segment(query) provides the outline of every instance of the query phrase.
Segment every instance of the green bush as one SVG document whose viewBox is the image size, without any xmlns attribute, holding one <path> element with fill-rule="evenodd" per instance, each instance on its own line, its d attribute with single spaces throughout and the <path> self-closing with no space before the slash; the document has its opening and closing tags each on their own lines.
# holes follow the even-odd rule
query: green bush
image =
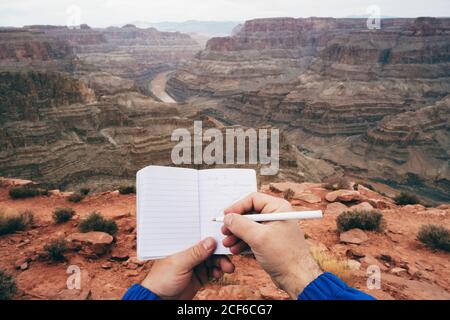
<svg viewBox="0 0 450 320">
<path fill-rule="evenodd" d="M 70 202 L 76 203 L 81 202 L 84 198 L 84 196 L 80 194 L 75 193 L 71 195 L 66 199 Z"/>
<path fill-rule="evenodd" d="M 69 207 L 65 208 L 57 208 L 53 213 L 53 217 L 54 221 L 58 224 L 64 223 L 68 221 L 72 218 L 75 213 L 75 211 L 71 208 L 67 208 Z"/>
<path fill-rule="evenodd" d="M 447 229 L 441 226 L 429 224 L 430 225 L 422 225 L 420 229 L 418 234 L 417 239 L 423 243 L 427 246 L 435 250 L 450 251 L 450 231 Z"/>
<path fill-rule="evenodd" d="M 90 188 L 81 188 L 79 192 L 81 195 L 85 196 L 89 194 L 90 192 Z"/>
<path fill-rule="evenodd" d="M 4 271 L 0 270 L 0 300 L 8 300 L 12 299 L 17 290 L 17 288 L 14 279 L 9 275 L 4 272 Z"/>
<path fill-rule="evenodd" d="M 92 212 L 90 215 L 80 222 L 79 226 L 79 230 L 83 233 L 93 231 L 99 231 L 108 233 L 114 235 L 117 231 L 117 223 L 113 220 L 104 218 L 100 213 L 96 212 Z"/>
<path fill-rule="evenodd" d="M 55 262 L 61 261 L 65 260 L 64 252 L 65 253 L 67 249 L 66 241 L 63 239 L 54 239 L 48 244 L 44 246 L 44 250 L 49 254 L 50 261 L 51 260 Z"/>
<path fill-rule="evenodd" d="M 382 231 L 382 223 L 383 217 L 381 213 L 375 210 L 371 211 L 355 210 L 351 211 L 344 212 L 338 216 L 336 222 L 338 231 L 342 232 L 347 231 L 351 229 L 358 228 L 363 230 L 374 231 Z"/>
<path fill-rule="evenodd" d="M 119 190 L 118 188 L 120 194 L 126 195 L 127 194 L 131 194 L 136 192 L 135 186 L 121 186 L 120 188 L 119 186 Z"/>
<path fill-rule="evenodd" d="M 0 235 L 11 234 L 17 231 L 22 231 L 27 229 L 33 222 L 33 214 L 31 210 L 26 210 L 16 214 L 10 215 L 0 212 Z"/>
<path fill-rule="evenodd" d="M 9 194 L 12 199 L 21 199 L 35 197 L 41 194 L 40 190 L 34 187 L 28 186 L 15 186 L 17 187 L 13 187 L 9 190 Z"/>
<path fill-rule="evenodd" d="M 412 205 L 421 203 L 417 196 L 404 192 L 402 192 L 394 198 L 394 202 L 395 201 L 397 205 L 405 205 L 412 204 Z"/>
</svg>

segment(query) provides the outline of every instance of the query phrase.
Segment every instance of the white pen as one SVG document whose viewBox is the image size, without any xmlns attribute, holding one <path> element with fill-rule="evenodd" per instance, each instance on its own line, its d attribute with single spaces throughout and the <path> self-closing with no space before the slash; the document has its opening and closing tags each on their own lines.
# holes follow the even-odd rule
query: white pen
<svg viewBox="0 0 450 320">
<path fill-rule="evenodd" d="M 311 219 L 322 218 L 322 212 L 320 209 L 315 211 L 306 211 L 284 212 L 279 212 L 267 214 L 254 214 L 242 215 L 253 221 L 259 222 L 270 221 L 298 220 L 307 219 Z M 213 221 L 218 222 L 224 222 L 224 216 L 220 216 L 222 217 L 217 217 L 212 219 Z"/>
</svg>

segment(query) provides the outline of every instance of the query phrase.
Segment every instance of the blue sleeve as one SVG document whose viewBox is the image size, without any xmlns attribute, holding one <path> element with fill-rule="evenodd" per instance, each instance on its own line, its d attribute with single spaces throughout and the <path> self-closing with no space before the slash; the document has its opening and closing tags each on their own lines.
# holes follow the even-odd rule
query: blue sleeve
<svg viewBox="0 0 450 320">
<path fill-rule="evenodd" d="M 162 300 L 158 296 L 146 288 L 142 286 L 139 284 L 134 284 L 133 286 L 129 288 L 122 298 L 122 300 Z"/>
<path fill-rule="evenodd" d="M 298 297 L 298 300 L 377 300 L 369 295 L 365 293 L 355 289 L 348 286 L 341 280 L 333 274 L 326 272 L 321 275 L 308 285 L 304 290 Z"/>
</svg>

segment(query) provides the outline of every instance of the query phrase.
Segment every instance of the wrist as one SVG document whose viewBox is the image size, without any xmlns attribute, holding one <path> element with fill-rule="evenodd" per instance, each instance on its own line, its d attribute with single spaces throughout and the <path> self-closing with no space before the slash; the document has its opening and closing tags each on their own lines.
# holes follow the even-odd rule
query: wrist
<svg viewBox="0 0 450 320">
<path fill-rule="evenodd" d="M 296 300 L 297 298 L 309 284 L 319 277 L 323 272 L 318 266 L 315 261 L 310 261 L 312 262 L 306 264 L 307 267 L 304 266 L 300 268 L 294 268 L 288 277 L 286 283 L 285 290 L 292 299 Z"/>
</svg>

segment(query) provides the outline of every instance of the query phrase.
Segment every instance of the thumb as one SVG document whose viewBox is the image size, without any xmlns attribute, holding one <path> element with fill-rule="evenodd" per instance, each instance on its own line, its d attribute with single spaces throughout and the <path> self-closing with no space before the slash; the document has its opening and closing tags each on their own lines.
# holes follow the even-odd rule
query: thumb
<svg viewBox="0 0 450 320">
<path fill-rule="evenodd" d="M 192 269 L 203 262 L 212 255 L 217 245 L 217 244 L 214 238 L 208 237 L 190 248 L 176 254 L 172 257 L 176 260 L 174 261 L 178 261 L 181 268 L 187 271 Z"/>
<path fill-rule="evenodd" d="M 264 225 L 258 223 L 249 219 L 242 215 L 236 214 L 226 214 L 224 220 L 224 224 L 235 236 L 239 238 L 245 242 L 251 247 L 253 247 Z"/>
</svg>

